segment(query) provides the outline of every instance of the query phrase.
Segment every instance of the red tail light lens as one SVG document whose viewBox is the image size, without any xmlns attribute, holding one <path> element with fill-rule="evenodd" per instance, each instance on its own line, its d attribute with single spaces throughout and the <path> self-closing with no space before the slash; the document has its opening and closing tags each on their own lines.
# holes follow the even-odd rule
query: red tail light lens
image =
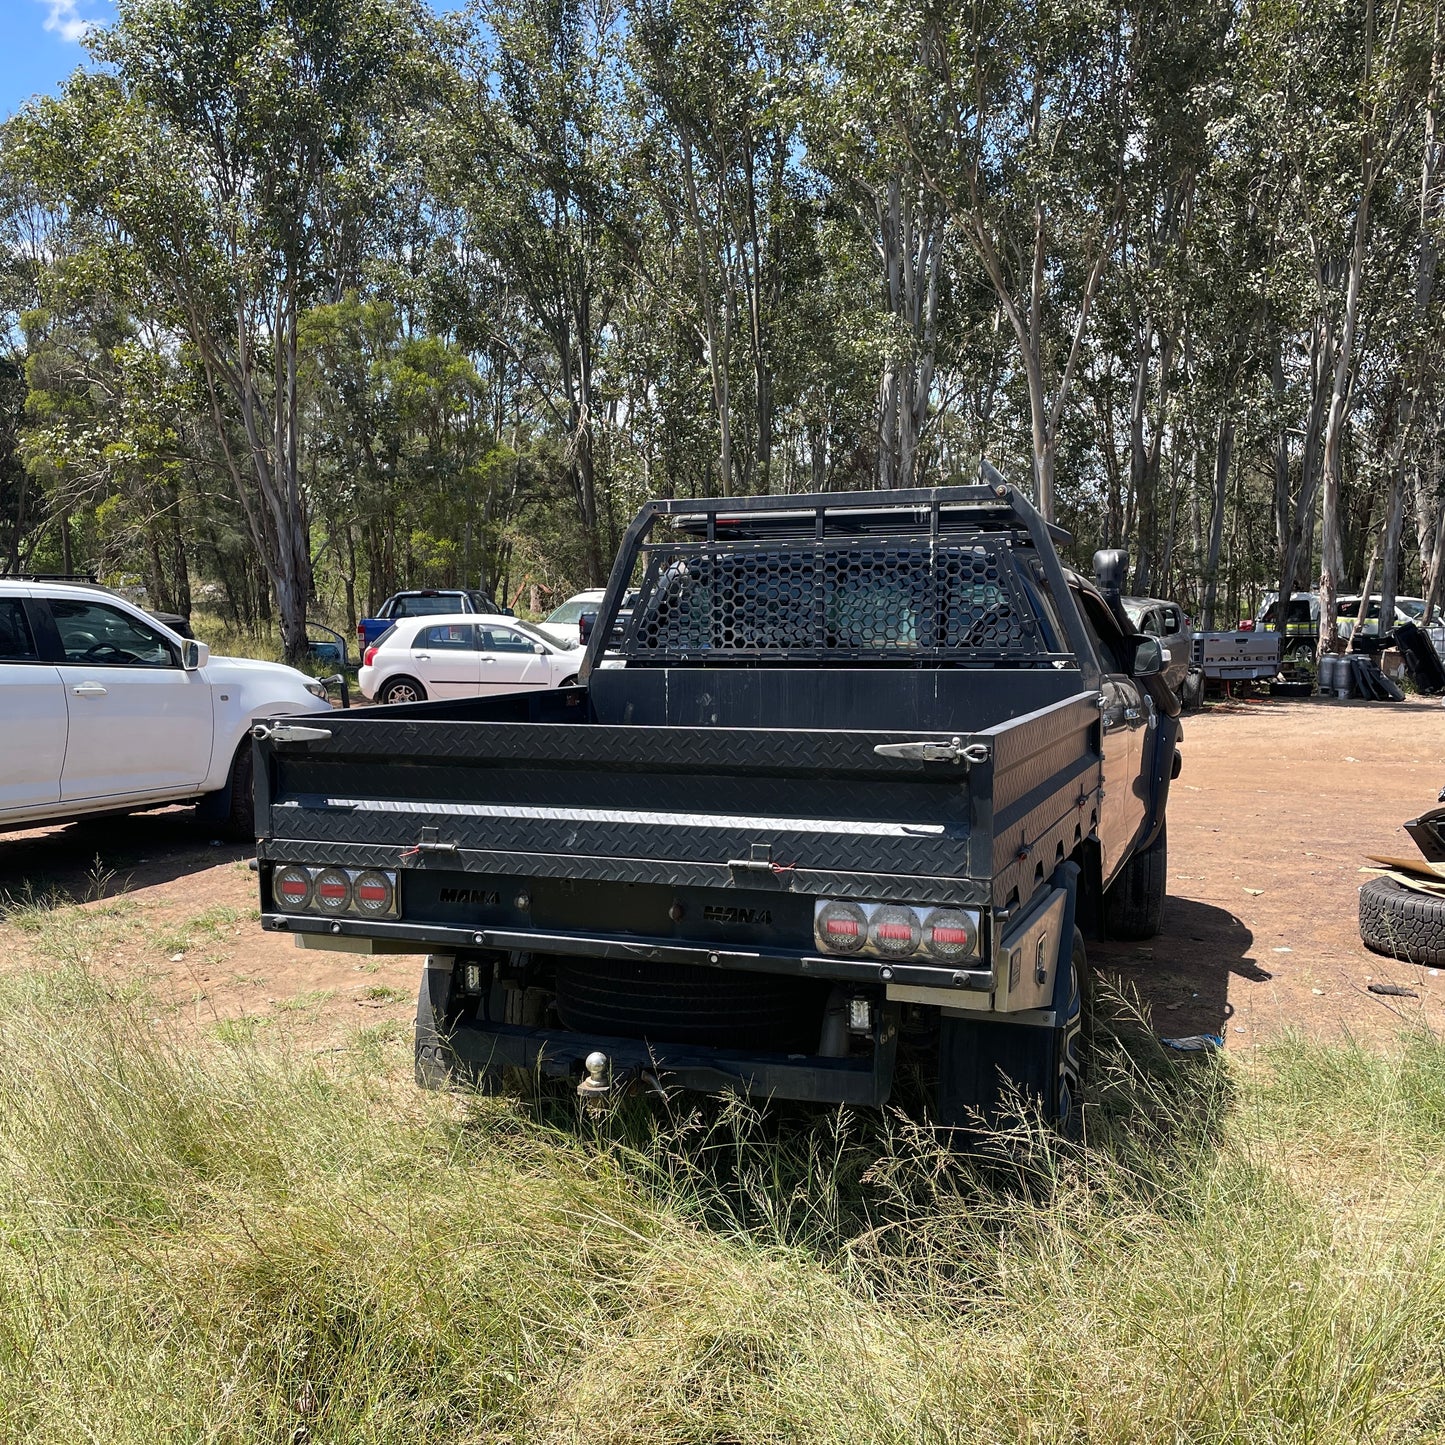
<svg viewBox="0 0 1445 1445">
<path fill-rule="evenodd" d="M 367 870 L 357 876 L 352 885 L 355 906 L 358 912 L 368 916 L 380 916 L 389 913 L 392 907 L 393 889 L 386 875 L 376 870 Z"/>
<path fill-rule="evenodd" d="M 315 877 L 314 888 L 316 903 L 324 912 L 339 913 L 347 911 L 352 901 L 352 887 L 350 878 L 343 870 L 333 868 L 324 870 Z"/>
<path fill-rule="evenodd" d="M 980 950 L 980 915 L 974 910 L 944 906 L 915 908 L 899 903 L 858 903 L 840 900 L 817 900 L 814 905 L 814 934 L 818 949 L 831 954 L 863 955 L 887 959 L 902 959 L 917 956 L 922 963 L 951 964 L 968 957 L 976 957 Z"/>
<path fill-rule="evenodd" d="M 856 904 L 838 901 L 824 904 L 815 912 L 815 939 L 819 946 L 829 952 L 840 954 L 855 954 L 861 952 L 868 940 L 868 921 L 864 910 Z"/>
<path fill-rule="evenodd" d="M 910 908 L 899 905 L 884 905 L 874 913 L 870 933 L 870 940 L 877 951 L 891 957 L 900 957 L 916 952 L 922 939 L 922 927 L 917 914 Z"/>
<path fill-rule="evenodd" d="M 924 946 L 932 956 L 945 962 L 973 954 L 977 946 L 977 929 L 971 917 L 961 910 L 947 909 L 935 909 L 925 919 L 923 934 Z"/>
<path fill-rule="evenodd" d="M 273 893 L 278 902 L 288 909 L 304 909 L 310 904 L 312 892 L 312 884 L 309 872 L 303 868 L 292 866 L 278 870 L 273 879 Z"/>
<path fill-rule="evenodd" d="M 378 650 L 377 645 L 371 645 L 366 648 L 363 657 L 363 661 L 362 665 L 368 667 L 372 666 Z"/>
<path fill-rule="evenodd" d="M 395 918 L 399 915 L 397 873 L 379 869 L 352 870 L 334 867 L 321 868 L 287 864 L 273 873 L 272 893 L 275 906 L 282 911 L 320 913 L 332 916 L 348 915 L 375 918 Z"/>
</svg>

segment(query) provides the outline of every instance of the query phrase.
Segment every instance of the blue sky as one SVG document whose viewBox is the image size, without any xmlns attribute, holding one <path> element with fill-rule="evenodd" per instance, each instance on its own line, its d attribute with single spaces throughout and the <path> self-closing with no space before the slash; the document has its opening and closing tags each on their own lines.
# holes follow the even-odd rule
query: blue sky
<svg viewBox="0 0 1445 1445">
<path fill-rule="evenodd" d="M 86 58 L 79 40 L 86 23 L 107 21 L 115 15 L 111 0 L 0 0 L 0 118 L 10 115 L 35 93 L 54 93 L 68 74 Z"/>
</svg>

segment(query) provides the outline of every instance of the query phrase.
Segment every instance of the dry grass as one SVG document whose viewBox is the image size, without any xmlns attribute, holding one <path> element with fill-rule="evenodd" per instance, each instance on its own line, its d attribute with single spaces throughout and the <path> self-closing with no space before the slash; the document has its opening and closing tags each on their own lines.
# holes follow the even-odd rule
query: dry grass
<svg viewBox="0 0 1445 1445">
<path fill-rule="evenodd" d="M 1390 1057 L 1306 1043 L 1283 1044 L 1243 1071 L 1218 1060 L 1168 1060 L 1139 1033 L 1104 1043 L 1083 1147 L 1025 1127 L 965 1161 L 905 1121 L 679 1102 L 670 1118 L 640 1108 L 579 1120 L 568 1101 L 421 1096 L 400 1068 L 406 1040 L 373 1033 L 322 1065 L 266 1043 L 199 1046 L 167 1038 L 142 1001 L 109 995 L 73 956 L 49 971 L 0 979 L 0 1439 L 8 1441 L 526 1442 L 663 1443 L 1420 1440 L 1445 1432 L 1445 1204 L 1437 1161 L 1445 1138 L 1445 1047 L 1417 1036 Z"/>
</svg>

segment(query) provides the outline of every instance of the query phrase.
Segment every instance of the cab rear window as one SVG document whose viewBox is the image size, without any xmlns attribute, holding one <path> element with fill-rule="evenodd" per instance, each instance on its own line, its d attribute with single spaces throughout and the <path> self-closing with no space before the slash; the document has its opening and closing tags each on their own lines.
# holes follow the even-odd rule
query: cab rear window
<svg viewBox="0 0 1445 1445">
<path fill-rule="evenodd" d="M 399 618 L 451 614 L 465 609 L 465 599 L 463 594 L 454 592 L 427 596 L 410 596 L 398 598 L 393 606 L 392 617 Z"/>
</svg>

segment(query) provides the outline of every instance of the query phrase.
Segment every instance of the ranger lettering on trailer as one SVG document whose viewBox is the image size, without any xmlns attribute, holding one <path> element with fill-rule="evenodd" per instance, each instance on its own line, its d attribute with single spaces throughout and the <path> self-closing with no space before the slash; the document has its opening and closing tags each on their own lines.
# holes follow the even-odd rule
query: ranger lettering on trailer
<svg viewBox="0 0 1445 1445">
<path fill-rule="evenodd" d="M 474 904 L 484 906 L 498 906 L 500 901 L 499 892 L 467 888 L 442 888 L 439 893 L 439 902 L 443 904 Z"/>
<path fill-rule="evenodd" d="M 771 911 L 767 909 L 755 909 L 727 906 L 704 906 L 704 917 L 707 922 L 742 925 L 768 925 L 772 923 Z"/>
</svg>

